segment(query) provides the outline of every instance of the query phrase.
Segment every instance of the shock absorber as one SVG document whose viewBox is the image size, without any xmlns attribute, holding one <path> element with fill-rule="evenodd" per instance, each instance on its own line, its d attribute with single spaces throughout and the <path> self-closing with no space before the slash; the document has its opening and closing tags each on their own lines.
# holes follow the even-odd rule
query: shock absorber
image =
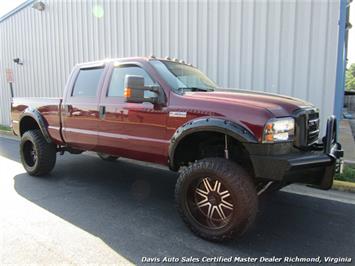
<svg viewBox="0 0 355 266">
<path fill-rule="evenodd" d="M 224 146 L 225 159 L 229 159 L 228 143 L 228 137 L 225 133 L 225 148 Z"/>
</svg>

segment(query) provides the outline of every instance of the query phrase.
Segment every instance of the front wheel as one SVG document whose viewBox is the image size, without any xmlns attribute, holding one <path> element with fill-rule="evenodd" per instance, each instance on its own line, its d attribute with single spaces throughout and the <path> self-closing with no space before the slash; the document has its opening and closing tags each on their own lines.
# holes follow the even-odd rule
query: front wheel
<svg viewBox="0 0 355 266">
<path fill-rule="evenodd" d="M 181 172 L 176 185 L 175 196 L 176 204 L 180 214 L 184 221 L 193 232 L 199 236 L 208 240 L 217 241 L 221 241 L 229 239 L 235 236 L 239 236 L 245 232 L 254 221 L 257 211 L 257 195 L 255 187 L 249 174 L 241 167 L 233 162 L 220 158 L 209 158 L 197 162 L 188 167 Z"/>
<path fill-rule="evenodd" d="M 21 139 L 20 147 L 20 151 L 21 159 L 23 165 L 28 174 L 34 176 L 40 176 L 48 174 L 54 168 L 56 161 L 56 145 L 47 142 L 42 134 L 43 133 L 39 130 L 31 130 L 24 133 Z"/>
</svg>

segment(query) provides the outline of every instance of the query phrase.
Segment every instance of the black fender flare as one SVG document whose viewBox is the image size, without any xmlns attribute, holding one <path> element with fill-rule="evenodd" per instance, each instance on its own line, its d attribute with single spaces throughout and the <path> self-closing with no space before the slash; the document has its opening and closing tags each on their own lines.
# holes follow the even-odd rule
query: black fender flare
<svg viewBox="0 0 355 266">
<path fill-rule="evenodd" d="M 243 126 L 234 122 L 221 118 L 197 118 L 186 123 L 181 126 L 176 130 L 171 139 L 168 152 L 169 160 L 169 167 L 173 170 L 177 170 L 177 167 L 174 162 L 175 151 L 181 141 L 187 136 L 196 132 L 209 131 L 222 133 L 232 137 L 242 143 L 258 143 L 258 141 L 254 134 Z"/>
<path fill-rule="evenodd" d="M 38 110 L 29 107 L 25 109 L 21 116 L 19 120 L 19 126 L 21 129 L 21 123 L 25 117 L 30 117 L 35 120 L 41 131 L 45 139 L 48 143 L 51 143 L 52 141 L 48 132 L 47 128 L 47 124 L 45 120 Z"/>
</svg>

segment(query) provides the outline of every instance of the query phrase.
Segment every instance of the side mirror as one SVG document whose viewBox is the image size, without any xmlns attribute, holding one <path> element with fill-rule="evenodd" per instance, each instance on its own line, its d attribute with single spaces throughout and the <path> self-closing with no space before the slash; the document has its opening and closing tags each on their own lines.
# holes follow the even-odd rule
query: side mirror
<svg viewBox="0 0 355 266">
<path fill-rule="evenodd" d="M 146 98 L 144 96 L 144 92 L 147 91 L 152 91 L 156 93 L 158 93 L 158 91 L 156 87 L 146 87 L 144 84 L 144 78 L 143 76 L 135 75 L 127 75 L 125 76 L 124 85 L 124 95 L 126 98 L 126 102 L 138 103 L 149 102 L 153 103 L 154 104 L 158 102 L 158 97 L 154 97 Z"/>
</svg>

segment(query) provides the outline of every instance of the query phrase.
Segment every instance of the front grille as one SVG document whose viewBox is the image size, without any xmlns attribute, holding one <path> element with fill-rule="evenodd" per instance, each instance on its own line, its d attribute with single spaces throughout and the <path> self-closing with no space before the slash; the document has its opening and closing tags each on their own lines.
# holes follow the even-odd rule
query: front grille
<svg viewBox="0 0 355 266">
<path fill-rule="evenodd" d="M 309 145 L 313 144 L 318 141 L 319 133 L 319 113 L 317 112 L 313 112 L 315 113 L 311 113 L 308 115 L 308 119 L 307 136 L 307 145 Z"/>
<path fill-rule="evenodd" d="M 295 130 L 295 146 L 302 148 L 306 148 L 310 146 L 318 141 L 319 133 L 319 112 L 315 109 L 299 109 L 294 113 L 296 125 Z"/>
</svg>

